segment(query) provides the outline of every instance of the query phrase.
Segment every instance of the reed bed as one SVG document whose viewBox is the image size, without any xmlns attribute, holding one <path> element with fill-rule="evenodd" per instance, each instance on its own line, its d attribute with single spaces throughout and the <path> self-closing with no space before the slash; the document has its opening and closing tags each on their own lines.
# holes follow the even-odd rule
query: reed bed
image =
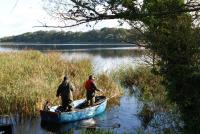
<svg viewBox="0 0 200 134">
<path fill-rule="evenodd" d="M 74 99 L 82 98 L 85 97 L 84 81 L 88 78 L 88 75 L 92 73 L 92 65 L 90 59 L 85 59 L 77 61 L 73 61 L 65 60 L 61 59 L 61 54 L 57 53 L 50 53 L 44 54 L 40 52 L 36 51 L 22 51 L 18 52 L 8 52 L 0 53 L 0 114 L 7 114 L 14 113 L 19 114 L 23 116 L 37 116 L 45 101 L 48 100 L 54 105 L 59 103 L 59 99 L 55 95 L 58 86 L 62 80 L 64 75 L 68 75 L 75 86 Z M 97 84 L 104 92 L 106 96 L 111 97 L 115 93 L 118 97 L 121 93 L 121 89 L 107 74 L 102 74 L 97 77 Z"/>
<path fill-rule="evenodd" d="M 152 104 L 158 108 L 161 108 L 162 111 L 168 109 L 171 105 L 171 104 L 166 96 L 167 93 L 162 83 L 163 78 L 161 76 L 153 74 L 150 67 L 143 65 L 142 65 L 135 68 L 131 67 L 125 68 L 127 69 L 122 68 L 116 72 L 115 72 L 114 76 L 115 74 L 116 79 L 118 79 L 122 85 L 123 85 L 130 88 L 131 91 L 133 85 L 138 87 L 139 92 L 139 96 L 138 97 L 144 102 L 142 103 L 147 103 L 151 105 L 153 105 Z"/>
</svg>

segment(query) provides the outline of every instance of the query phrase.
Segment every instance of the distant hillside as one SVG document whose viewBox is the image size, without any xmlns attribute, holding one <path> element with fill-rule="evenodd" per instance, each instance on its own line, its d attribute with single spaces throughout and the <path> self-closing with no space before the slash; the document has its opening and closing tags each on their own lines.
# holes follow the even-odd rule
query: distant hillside
<svg viewBox="0 0 200 134">
<path fill-rule="evenodd" d="M 104 28 L 100 30 L 94 30 L 86 32 L 64 32 L 50 31 L 46 31 L 28 32 L 20 35 L 14 36 L 5 37 L 0 39 L 1 42 L 14 42 L 33 43 L 123 43 L 121 36 L 128 36 L 130 31 L 131 30 L 124 29 L 108 28 Z"/>
</svg>

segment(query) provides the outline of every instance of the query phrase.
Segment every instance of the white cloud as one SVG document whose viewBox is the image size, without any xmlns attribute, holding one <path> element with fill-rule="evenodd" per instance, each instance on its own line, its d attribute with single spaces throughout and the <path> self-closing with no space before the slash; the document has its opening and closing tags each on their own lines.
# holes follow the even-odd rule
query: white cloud
<svg viewBox="0 0 200 134">
<path fill-rule="evenodd" d="M 42 5 L 41 0 L 18 0 L 18 2 L 16 5 L 17 0 L 12 0 L 10 1 L 3 1 L 5 2 L 0 1 L 0 24 L 1 22 L 0 29 L 0 37 L 5 36 L 7 36 L 21 33 L 30 31 L 34 31 L 38 29 L 31 28 L 35 25 L 39 24 L 38 21 L 46 15 L 42 8 Z"/>
<path fill-rule="evenodd" d="M 41 25 L 40 21 L 41 22 L 45 22 L 48 24 L 58 24 L 54 19 L 50 18 L 47 14 L 43 9 L 43 5 L 42 0 L 1 0 L 0 3 L 0 37 L 1 37 L 20 34 L 26 32 L 31 32 L 39 30 L 50 30 L 52 29 L 40 28 L 33 28 L 33 26 Z M 114 27 L 118 26 L 118 24 L 116 20 L 112 21 L 103 21 L 94 26 L 95 29 L 99 29 L 106 26 L 107 27 Z M 85 25 L 81 25 L 76 27 L 63 29 L 66 31 L 85 31 L 93 29 L 93 27 L 86 27 Z M 61 29 L 56 29 L 59 30 Z"/>
</svg>

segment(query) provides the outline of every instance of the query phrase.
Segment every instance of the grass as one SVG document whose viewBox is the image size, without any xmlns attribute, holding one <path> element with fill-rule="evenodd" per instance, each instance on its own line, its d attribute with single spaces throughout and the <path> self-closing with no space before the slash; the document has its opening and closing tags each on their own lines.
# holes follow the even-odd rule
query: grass
<svg viewBox="0 0 200 134">
<path fill-rule="evenodd" d="M 167 93 L 164 86 L 161 84 L 163 79 L 161 76 L 153 74 L 150 67 L 143 65 L 144 66 L 139 66 L 135 68 L 131 67 L 129 67 L 125 69 L 122 68 L 116 72 L 114 74 L 116 78 L 117 79 L 119 80 L 121 84 L 127 87 L 130 87 L 130 90 L 133 85 L 137 86 L 140 94 L 139 99 L 140 99 L 145 103 L 147 103 L 152 104 L 158 108 L 162 111 L 168 110 L 171 105 L 171 104 L 166 96 Z"/>
<path fill-rule="evenodd" d="M 88 76 L 92 71 L 92 65 L 90 59 L 85 59 L 77 61 L 71 61 L 60 59 L 61 55 L 58 53 L 50 53 L 44 54 L 40 52 L 36 51 L 23 51 L 19 52 L 8 52 L 0 53 L 0 114 L 5 114 L 16 113 L 25 116 L 34 116 L 38 115 L 39 111 L 42 107 L 45 101 L 46 100 L 50 100 L 53 105 L 59 103 L 59 101 L 55 94 L 58 86 L 62 80 L 64 75 L 67 74 L 75 86 L 76 90 L 74 93 L 74 99 L 82 98 L 85 97 L 84 81 L 88 78 Z M 97 76 L 97 84 L 100 88 L 104 90 L 106 96 L 110 97 L 113 96 L 113 91 L 118 97 L 121 93 L 121 88 L 109 77 L 105 74 L 100 74 L 102 75 Z"/>
</svg>

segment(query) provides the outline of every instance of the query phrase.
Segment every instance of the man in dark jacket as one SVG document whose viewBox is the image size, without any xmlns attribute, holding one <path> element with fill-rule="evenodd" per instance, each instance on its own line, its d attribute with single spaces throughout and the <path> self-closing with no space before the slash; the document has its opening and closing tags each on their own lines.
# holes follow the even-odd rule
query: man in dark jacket
<svg viewBox="0 0 200 134">
<path fill-rule="evenodd" d="M 96 87 L 96 86 L 94 82 L 94 78 L 93 75 L 90 75 L 89 78 L 85 83 L 86 92 L 87 104 L 91 103 L 90 104 L 90 105 L 94 105 L 93 104 L 95 101 L 95 91 L 102 91 L 100 90 Z"/>
<path fill-rule="evenodd" d="M 57 94 L 56 95 L 57 97 L 61 96 L 62 104 L 62 111 L 67 111 L 65 110 L 70 111 L 72 110 L 73 93 L 72 95 L 73 90 L 74 92 L 74 87 L 72 83 L 70 82 L 68 77 L 66 76 L 65 76 L 62 82 L 59 86 L 57 90 Z"/>
</svg>

